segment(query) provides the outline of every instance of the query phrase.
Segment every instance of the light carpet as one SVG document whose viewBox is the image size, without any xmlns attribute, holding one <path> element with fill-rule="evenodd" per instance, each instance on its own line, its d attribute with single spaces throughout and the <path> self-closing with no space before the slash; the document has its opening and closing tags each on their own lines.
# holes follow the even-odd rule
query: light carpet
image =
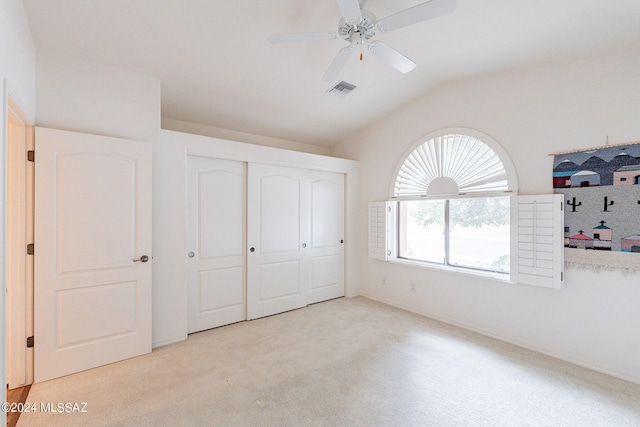
<svg viewBox="0 0 640 427">
<path fill-rule="evenodd" d="M 191 335 L 186 341 L 157 349 L 150 354 L 32 386 L 27 402 L 87 402 L 86 413 L 26 413 L 21 416 L 19 426 L 365 426 L 640 426 L 640 386 L 436 321 L 363 298 L 338 299 L 270 317 L 236 324 Z"/>
</svg>

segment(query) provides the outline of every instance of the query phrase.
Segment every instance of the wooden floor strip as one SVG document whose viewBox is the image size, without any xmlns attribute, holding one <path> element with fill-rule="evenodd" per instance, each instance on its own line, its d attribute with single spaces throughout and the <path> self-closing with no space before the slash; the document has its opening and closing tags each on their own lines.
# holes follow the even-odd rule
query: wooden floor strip
<svg viewBox="0 0 640 427">
<path fill-rule="evenodd" d="M 28 386 L 7 390 L 7 403 L 25 403 L 31 387 L 31 385 L 26 385 Z M 20 416 L 20 412 L 8 412 L 7 415 L 7 427 L 15 427 L 17 423 Z"/>
</svg>

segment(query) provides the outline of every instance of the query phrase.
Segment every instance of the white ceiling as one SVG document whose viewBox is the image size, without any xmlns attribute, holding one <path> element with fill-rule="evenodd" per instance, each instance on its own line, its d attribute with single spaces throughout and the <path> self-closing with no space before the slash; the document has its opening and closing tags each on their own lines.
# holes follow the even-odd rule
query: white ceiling
<svg viewBox="0 0 640 427">
<path fill-rule="evenodd" d="M 416 62 L 418 66 L 409 74 L 402 74 L 366 51 L 362 62 L 353 54 L 339 78 L 358 86 L 348 97 L 340 98 L 324 93 L 333 85 L 320 79 L 340 48 L 348 45 L 343 39 L 292 44 L 269 44 L 266 37 L 274 33 L 336 31 L 340 12 L 335 0 L 24 0 L 36 47 L 125 69 L 160 79 L 162 92 L 162 116 L 227 129 L 322 146 L 335 144 L 424 93 L 441 82 L 462 77 L 640 45 L 640 0 L 457 0 L 457 8 L 453 14 L 376 36 Z M 425 0 L 369 0 L 367 6 L 379 19 L 421 3 Z"/>
</svg>

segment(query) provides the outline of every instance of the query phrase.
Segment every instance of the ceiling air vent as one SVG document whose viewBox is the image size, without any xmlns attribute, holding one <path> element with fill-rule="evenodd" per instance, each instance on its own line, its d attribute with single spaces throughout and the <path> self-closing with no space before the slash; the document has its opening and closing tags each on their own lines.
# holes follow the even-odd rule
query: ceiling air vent
<svg viewBox="0 0 640 427">
<path fill-rule="evenodd" d="M 327 93 L 337 96 L 341 97 L 345 97 L 347 95 L 356 88 L 356 86 L 352 84 L 348 83 L 344 81 L 340 81 L 340 82 L 328 90 Z"/>
</svg>

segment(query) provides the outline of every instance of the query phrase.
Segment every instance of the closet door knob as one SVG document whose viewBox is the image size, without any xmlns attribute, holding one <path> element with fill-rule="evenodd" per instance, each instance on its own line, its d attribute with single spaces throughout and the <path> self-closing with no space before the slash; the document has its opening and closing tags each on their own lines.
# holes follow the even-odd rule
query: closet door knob
<svg viewBox="0 0 640 427">
<path fill-rule="evenodd" d="M 252 246 L 250 249 L 250 252 L 254 252 L 255 250 L 254 246 L 253 248 Z"/>
<path fill-rule="evenodd" d="M 307 244 L 306 246 L 306 243 L 303 243 L 302 246 L 302 248 L 306 248 Z"/>
</svg>

